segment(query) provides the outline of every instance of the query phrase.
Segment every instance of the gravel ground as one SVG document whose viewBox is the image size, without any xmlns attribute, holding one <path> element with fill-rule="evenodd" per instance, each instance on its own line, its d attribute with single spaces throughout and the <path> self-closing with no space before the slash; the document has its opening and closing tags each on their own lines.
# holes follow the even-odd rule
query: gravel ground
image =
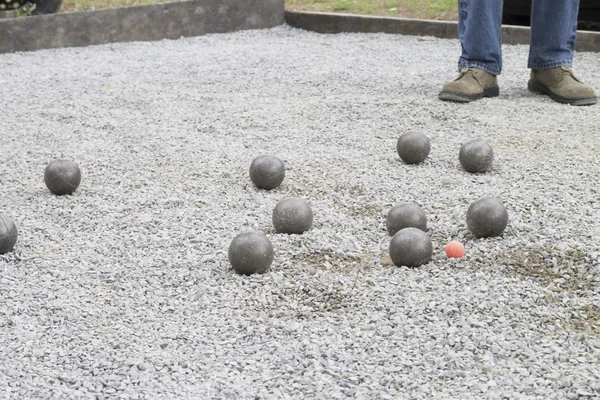
<svg viewBox="0 0 600 400">
<path fill-rule="evenodd" d="M 21 231 L 16 251 L 0 257 L 0 399 L 284 398 L 463 399 L 578 399 L 600 398 L 600 106 L 574 108 L 527 92 L 526 46 L 506 46 L 500 97 L 466 105 L 443 103 L 435 98 L 442 84 L 455 76 L 459 42 L 379 34 L 320 35 L 285 27 L 152 43 L 137 43 L 0 55 L 3 110 L 0 120 L 0 210 L 13 218 Z M 435 259 L 417 270 L 390 266 L 384 215 L 394 203 L 415 200 L 427 212 Z M 247 229 L 263 229 L 274 244 L 275 260 L 268 274 L 248 277 L 234 275 L 227 261 L 227 247 L 235 235 Z M 475 239 L 466 228 L 465 215 L 469 203 L 487 194 L 499 197 L 509 209 L 510 225 L 501 238 Z M 312 230 L 302 235 L 275 234 L 269 218 L 277 200 L 296 195 L 309 201 L 316 215 Z M 50 159 L 73 158 L 83 169 L 83 184 L 73 196 L 55 197 L 43 185 L 43 170 Z M 279 156 L 287 165 L 285 184 L 270 193 L 253 188 L 247 175 L 251 159 L 265 152 Z M 459 145 L 478 136 L 489 141 L 497 154 L 493 170 L 485 175 L 469 175 L 458 167 Z M 414 128 L 430 135 L 433 150 L 424 165 L 408 166 L 400 162 L 394 150 L 398 135 Z M 583 53 L 576 56 L 576 71 L 600 90 L 599 54 Z M 442 247 L 451 239 L 462 240 L 468 253 L 463 260 L 446 260 Z"/>
</svg>

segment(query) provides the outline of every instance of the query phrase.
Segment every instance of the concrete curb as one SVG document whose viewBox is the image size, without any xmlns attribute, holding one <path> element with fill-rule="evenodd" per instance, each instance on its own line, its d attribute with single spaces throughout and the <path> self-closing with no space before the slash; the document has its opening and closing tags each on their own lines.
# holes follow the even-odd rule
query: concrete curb
<svg viewBox="0 0 600 400">
<path fill-rule="evenodd" d="M 0 19 L 0 53 L 56 48 L 94 45 L 118 42 L 141 41 L 150 41 L 202 35 L 212 33 L 222 33 L 241 30 L 270 28 L 280 25 L 284 22 L 284 0 L 193 0 L 176 2 L 91 11 L 48 15 L 11 19 Z"/>
<path fill-rule="evenodd" d="M 285 11 L 285 20 L 290 26 L 321 33 L 340 33 L 344 32 L 371 33 L 381 32 L 386 33 L 423 36 L 434 36 L 440 38 L 447 38 L 456 39 L 458 35 L 458 23 L 449 21 L 425 20 L 408 19 L 385 17 L 330 13 Z M 509 26 L 502 26 L 503 44 L 529 44 L 530 32 L 529 27 Z M 600 32 L 579 31 L 577 39 L 577 51 L 583 51 L 600 52 Z"/>
</svg>

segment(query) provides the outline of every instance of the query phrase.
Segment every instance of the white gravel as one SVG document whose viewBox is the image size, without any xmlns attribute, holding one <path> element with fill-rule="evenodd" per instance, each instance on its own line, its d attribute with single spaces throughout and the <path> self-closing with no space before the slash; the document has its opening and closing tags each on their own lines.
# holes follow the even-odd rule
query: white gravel
<svg viewBox="0 0 600 400">
<path fill-rule="evenodd" d="M 443 83 L 455 76 L 459 42 L 379 34 L 321 35 L 284 27 L 274 29 L 151 43 L 138 43 L 0 55 L 2 112 L 0 118 L 0 210 L 15 219 L 21 233 L 16 251 L 0 257 L 0 398 L 195 399 L 369 398 L 376 399 L 600 399 L 600 106 L 574 108 L 527 92 L 527 46 L 506 46 L 500 97 L 466 105 L 439 102 L 436 96 Z M 415 200 L 427 212 L 435 260 L 417 270 L 389 266 L 385 214 L 394 203 Z M 275 260 L 269 273 L 250 277 L 234 275 L 227 261 L 227 247 L 236 234 L 248 229 L 263 229 L 275 245 Z M 467 232 L 465 216 L 469 203 L 485 195 L 499 196 L 510 212 L 509 228 L 501 238 L 477 240 Z M 295 195 L 309 201 L 315 213 L 314 228 L 302 236 L 274 233 L 270 213 L 279 199 Z M 54 197 L 43 185 L 45 164 L 57 157 L 73 158 L 83 169 L 83 182 L 74 196 Z M 272 193 L 254 189 L 247 174 L 251 159 L 265 152 L 281 157 L 288 167 L 284 184 Z M 497 155 L 492 172 L 472 176 L 459 169 L 459 145 L 478 136 L 489 141 Z M 415 129 L 429 134 L 433 150 L 424 165 L 405 166 L 394 152 L 400 133 Z M 583 53 L 576 56 L 577 73 L 600 90 L 599 54 Z M 468 256 L 460 260 L 446 260 L 442 247 L 453 238 L 464 242 Z"/>
</svg>

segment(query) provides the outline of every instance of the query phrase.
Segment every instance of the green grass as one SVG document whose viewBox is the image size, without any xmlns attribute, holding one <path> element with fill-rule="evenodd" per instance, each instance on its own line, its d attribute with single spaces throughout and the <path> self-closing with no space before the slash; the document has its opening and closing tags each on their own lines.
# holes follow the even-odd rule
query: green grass
<svg viewBox="0 0 600 400">
<path fill-rule="evenodd" d="M 434 0 L 432 5 L 433 9 L 437 9 L 437 10 L 449 12 L 458 10 L 457 9 L 457 0 Z"/>
<path fill-rule="evenodd" d="M 443 19 L 456 20 L 457 0 L 286 0 L 286 8 L 291 10 L 308 11 L 334 12 L 416 18 Z M 140 5 L 166 2 L 170 0 L 64 0 L 61 12 L 68 12 Z"/>
<path fill-rule="evenodd" d="M 443 19 L 455 20 L 457 11 L 457 0 L 286 0 L 286 8 L 290 10 L 325 12 L 338 12 L 360 14 L 390 16 L 416 18 Z"/>
<path fill-rule="evenodd" d="M 171 0 L 64 0 L 61 8 L 61 12 L 69 12 L 91 10 L 109 8 L 115 8 L 140 5 L 169 2 Z"/>
<path fill-rule="evenodd" d="M 355 12 L 365 14 L 376 14 L 377 10 L 371 2 L 367 0 L 360 0 L 356 1 L 348 0 L 337 0 L 331 6 L 333 11 Z"/>
</svg>

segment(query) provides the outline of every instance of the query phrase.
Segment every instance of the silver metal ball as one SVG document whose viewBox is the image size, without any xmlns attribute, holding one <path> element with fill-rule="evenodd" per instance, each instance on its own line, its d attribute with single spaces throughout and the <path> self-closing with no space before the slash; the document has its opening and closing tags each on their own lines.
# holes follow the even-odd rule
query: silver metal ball
<svg viewBox="0 0 600 400">
<path fill-rule="evenodd" d="M 273 248 L 270 241 L 263 232 L 254 230 L 238 234 L 232 241 L 229 247 L 228 254 L 229 260 L 234 270 L 239 274 L 249 275 L 256 273 L 263 273 L 271 266 L 274 256 Z"/>
<path fill-rule="evenodd" d="M 390 257 L 396 266 L 417 267 L 430 261 L 433 253 L 433 246 L 428 234 L 419 229 L 410 227 L 398 231 L 392 238 L 389 247 L 389 251 Z"/>
<path fill-rule="evenodd" d="M 389 210 L 386 220 L 386 225 L 389 235 L 393 236 L 396 233 L 402 229 L 409 227 L 417 228 L 423 231 L 427 231 L 427 219 L 426 215 L 419 205 L 413 202 L 407 202 L 396 205 Z"/>
<path fill-rule="evenodd" d="M 310 229 L 313 221 L 313 213 L 311 207 L 305 200 L 298 198 L 290 197 L 279 201 L 273 211 L 272 220 L 275 230 L 280 233 L 293 234 L 300 234 Z"/>
<path fill-rule="evenodd" d="M 484 139 L 475 139 L 463 144 L 459 152 L 459 160 L 464 170 L 470 173 L 483 173 L 488 171 L 492 166 L 494 155 L 492 148 Z"/>
<path fill-rule="evenodd" d="M 467 224 L 473 235 L 479 238 L 486 237 L 493 237 L 501 235 L 504 231 L 508 223 L 508 213 L 506 208 L 501 201 L 496 198 L 490 197 L 484 197 L 472 203 L 467 210 Z"/>
<path fill-rule="evenodd" d="M 44 180 L 47 187 L 51 192 L 58 195 L 72 194 L 79 187 L 81 180 L 81 172 L 77 164 L 70 160 L 54 160 L 46 167 L 44 175 Z"/>
<path fill-rule="evenodd" d="M 257 157 L 252 161 L 249 172 L 251 180 L 256 187 L 267 190 L 271 190 L 276 188 L 283 182 L 285 175 L 285 166 L 282 160 L 274 156 L 268 155 L 262 155 Z"/>
<path fill-rule="evenodd" d="M 407 164 L 417 164 L 423 162 L 428 156 L 430 152 L 430 140 L 424 133 L 412 131 L 413 132 L 408 132 L 401 135 L 397 142 L 397 152 L 400 158 Z"/>
<path fill-rule="evenodd" d="M 18 236 L 18 232 L 17 228 L 12 219 L 5 215 L 0 214 L 0 254 L 4 254 L 12 251 L 17 242 Z"/>
</svg>

